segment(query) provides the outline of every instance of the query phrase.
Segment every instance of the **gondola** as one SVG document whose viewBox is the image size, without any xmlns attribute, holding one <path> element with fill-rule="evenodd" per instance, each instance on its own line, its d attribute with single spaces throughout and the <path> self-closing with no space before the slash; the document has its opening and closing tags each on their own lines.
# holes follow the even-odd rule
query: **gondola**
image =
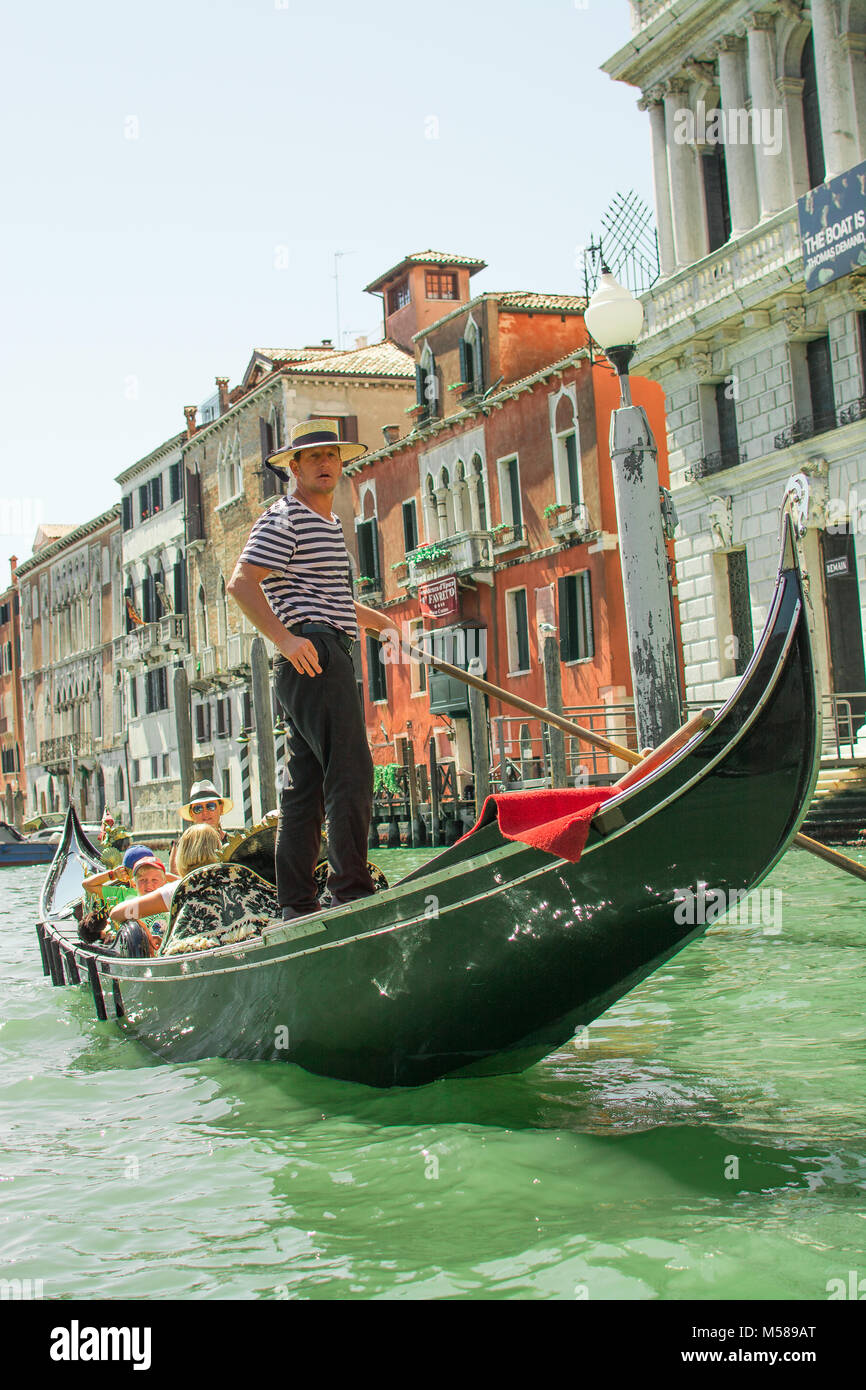
<svg viewBox="0 0 866 1390">
<path fill-rule="evenodd" d="M 181 1062 L 212 1057 L 291 1061 L 314 1073 L 379 1087 L 422 1085 L 442 1077 L 524 1070 L 557 1048 L 707 929 L 704 914 L 687 910 L 704 889 L 726 896 L 755 888 L 786 851 L 808 807 L 817 777 L 820 740 L 805 597 L 790 517 L 784 513 L 779 576 L 765 629 L 736 691 L 711 723 L 674 755 L 626 790 L 609 792 L 592 816 L 583 852 L 574 860 L 502 833 L 502 798 L 489 798 L 473 831 L 391 887 L 357 903 L 266 927 L 254 940 L 175 958 L 123 959 L 83 947 L 56 913 L 69 886 L 68 868 L 57 871 L 39 926 L 45 968 L 54 980 L 90 983 L 99 1016 L 115 1015 L 124 1031 L 163 1058 Z M 538 792 L 541 817 L 550 792 Z"/>
<path fill-rule="evenodd" d="M 4 821 L 0 821 L 0 867 L 10 867 L 48 863 L 54 859 L 55 846 L 45 842 L 32 840 L 22 835 L 15 827 Z"/>
</svg>

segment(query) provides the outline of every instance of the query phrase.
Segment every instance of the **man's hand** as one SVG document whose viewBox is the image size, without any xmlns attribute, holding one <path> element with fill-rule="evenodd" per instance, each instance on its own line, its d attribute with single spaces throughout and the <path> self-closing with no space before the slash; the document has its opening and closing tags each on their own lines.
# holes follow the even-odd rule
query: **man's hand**
<svg viewBox="0 0 866 1390">
<path fill-rule="evenodd" d="M 284 639 L 279 644 L 278 648 L 281 653 L 293 666 L 299 673 L 314 676 L 322 673 L 315 645 L 307 638 L 287 633 Z"/>
</svg>

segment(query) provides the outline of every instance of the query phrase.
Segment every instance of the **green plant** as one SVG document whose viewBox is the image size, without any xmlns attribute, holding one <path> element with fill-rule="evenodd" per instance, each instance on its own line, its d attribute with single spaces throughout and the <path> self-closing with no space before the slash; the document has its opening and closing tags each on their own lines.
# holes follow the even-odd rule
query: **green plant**
<svg viewBox="0 0 866 1390">
<path fill-rule="evenodd" d="M 390 567 L 393 572 L 402 568 L 408 567 L 408 562 L 405 558 L 394 563 L 392 563 Z"/>
<path fill-rule="evenodd" d="M 433 543 L 414 550 L 412 558 L 417 565 L 425 565 L 450 558 L 451 550 L 447 547 L 437 543 Z"/>
<path fill-rule="evenodd" d="M 502 522 L 491 528 L 491 533 L 495 535 L 503 531 L 514 529 L 512 523 Z"/>
<path fill-rule="evenodd" d="M 543 514 L 546 518 L 560 511 L 568 509 L 568 504 L 562 503 L 552 503 L 545 507 Z"/>
<path fill-rule="evenodd" d="M 374 796 L 384 792 L 391 796 L 398 796 L 397 772 L 398 768 L 398 763 L 374 764 Z"/>
</svg>

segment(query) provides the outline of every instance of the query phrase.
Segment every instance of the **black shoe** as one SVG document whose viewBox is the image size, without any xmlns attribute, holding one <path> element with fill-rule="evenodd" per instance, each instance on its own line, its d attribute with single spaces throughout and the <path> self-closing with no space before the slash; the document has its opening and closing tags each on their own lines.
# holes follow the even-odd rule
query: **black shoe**
<svg viewBox="0 0 866 1390">
<path fill-rule="evenodd" d="M 281 909 L 282 920 L 292 920 L 312 915 L 321 910 L 318 901 L 315 905 L 301 910 L 296 909 L 290 906 L 286 906 Z"/>
</svg>

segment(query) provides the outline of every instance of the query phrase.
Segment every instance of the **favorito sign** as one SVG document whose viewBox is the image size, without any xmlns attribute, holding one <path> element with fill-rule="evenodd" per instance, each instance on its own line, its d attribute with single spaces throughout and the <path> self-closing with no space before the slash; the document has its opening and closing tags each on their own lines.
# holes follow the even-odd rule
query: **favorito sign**
<svg viewBox="0 0 866 1390">
<path fill-rule="evenodd" d="M 866 161 L 843 174 L 813 189 L 798 200 L 798 212 L 805 271 L 806 290 L 811 291 L 856 270 L 866 268 Z"/>
<path fill-rule="evenodd" d="M 452 575 L 442 579 L 419 585 L 418 593 L 421 615 L 433 617 L 444 617 L 458 612 L 456 576 Z"/>
</svg>

